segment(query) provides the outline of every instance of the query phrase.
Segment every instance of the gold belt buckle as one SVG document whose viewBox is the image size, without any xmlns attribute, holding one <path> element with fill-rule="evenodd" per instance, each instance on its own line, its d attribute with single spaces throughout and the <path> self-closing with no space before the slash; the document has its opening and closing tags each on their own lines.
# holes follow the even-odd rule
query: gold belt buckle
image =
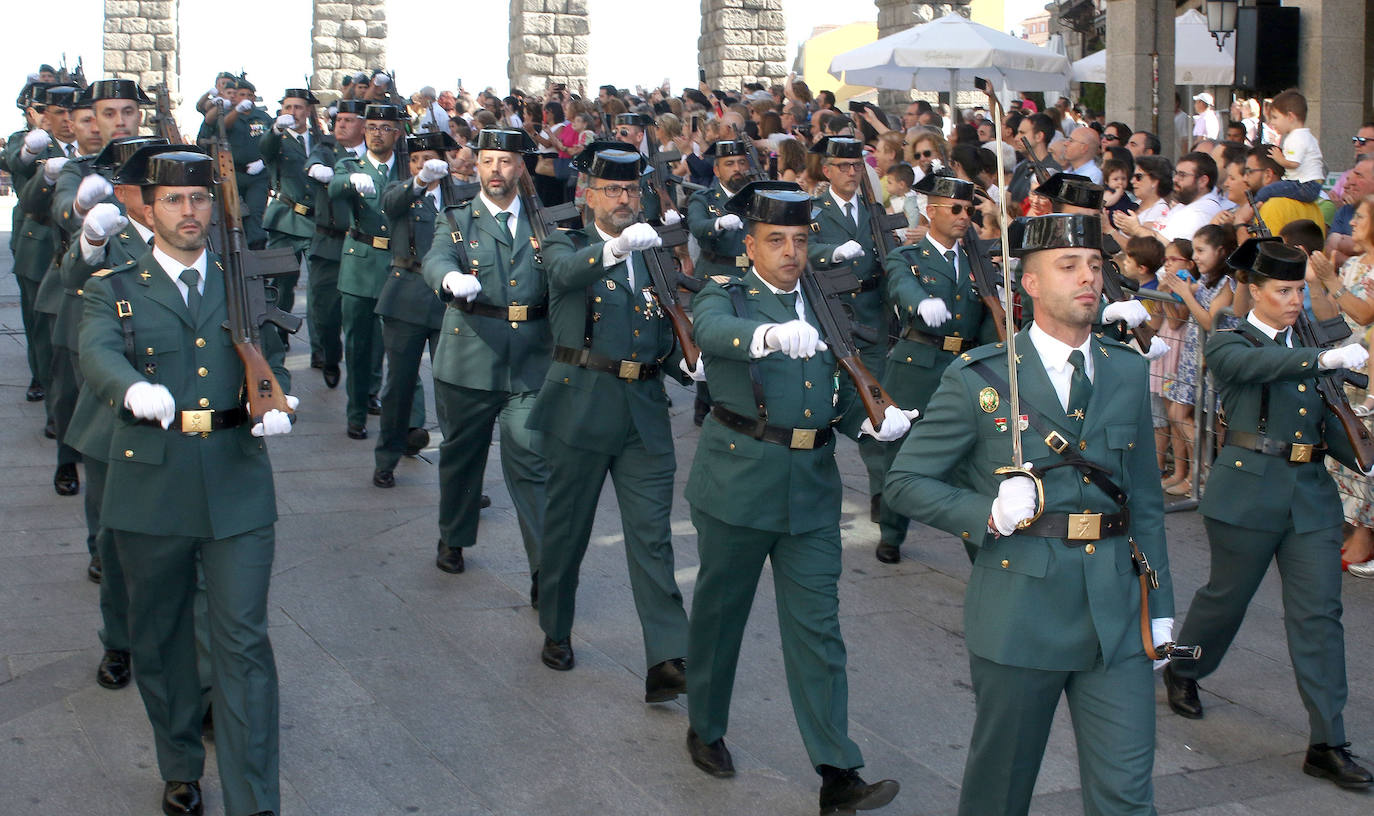
<svg viewBox="0 0 1374 816">
<path fill-rule="evenodd" d="M 1053 431 L 1046 436 L 1044 440 L 1048 447 L 1054 452 L 1061 455 L 1069 446 L 1069 442 L 1057 431 Z"/>
<path fill-rule="evenodd" d="M 1301 444 L 1293 443 L 1291 447 L 1289 459 L 1290 462 L 1304 463 L 1311 462 L 1314 444 Z"/>
<path fill-rule="evenodd" d="M 389 248 L 389 238 L 383 237 L 372 237 L 372 244 L 373 248 L 385 250 Z"/>
<path fill-rule="evenodd" d="M 124 319 L 130 318 L 132 315 L 131 303 L 127 300 L 117 300 L 115 306 L 116 304 L 117 317 Z"/>
<path fill-rule="evenodd" d="M 205 409 L 203 410 L 185 410 L 181 412 L 181 433 L 205 433 L 212 430 L 212 421 L 213 409 Z"/>
<path fill-rule="evenodd" d="M 1068 522 L 1067 538 L 1071 540 L 1096 540 L 1101 538 L 1101 526 L 1102 514 L 1096 513 L 1078 513 L 1068 515 Z"/>
<path fill-rule="evenodd" d="M 293 209 L 296 213 L 304 216 L 310 214 L 310 208 L 305 205 L 299 203 L 293 204 Z"/>
<path fill-rule="evenodd" d="M 947 352 L 958 353 L 962 350 L 963 342 L 963 338 L 951 336 L 945 336 L 943 340 L 943 350 Z"/>
<path fill-rule="evenodd" d="M 734 263 L 737 268 L 748 268 L 750 265 L 750 261 L 747 255 L 741 255 L 735 257 Z"/>
<path fill-rule="evenodd" d="M 508 320 L 513 321 L 524 321 L 528 320 L 528 305 L 516 305 L 508 307 Z"/>
<path fill-rule="evenodd" d="M 635 361 L 629 361 L 623 360 L 619 362 L 619 370 L 618 377 L 625 380 L 636 381 L 640 379 L 641 375 L 642 363 Z"/>
<path fill-rule="evenodd" d="M 816 438 L 816 431 L 812 429 L 793 428 L 789 445 L 790 449 L 810 450 L 815 448 Z"/>
</svg>

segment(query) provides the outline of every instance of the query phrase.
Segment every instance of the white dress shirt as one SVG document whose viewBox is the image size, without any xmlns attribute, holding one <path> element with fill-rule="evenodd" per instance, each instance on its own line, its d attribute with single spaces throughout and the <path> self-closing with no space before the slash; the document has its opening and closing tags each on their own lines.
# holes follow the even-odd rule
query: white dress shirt
<svg viewBox="0 0 1374 816">
<path fill-rule="evenodd" d="M 1044 366 L 1048 377 L 1055 390 L 1062 408 L 1067 412 L 1074 368 L 1069 361 L 1069 354 L 1076 349 L 1084 354 L 1084 373 L 1091 382 L 1094 378 L 1095 367 L 1091 351 L 1091 334 L 1079 347 L 1073 347 L 1051 336 L 1039 327 L 1038 322 L 1033 324 L 1028 334 Z"/>
<path fill-rule="evenodd" d="M 1280 332 L 1285 332 L 1285 345 L 1292 348 L 1292 338 L 1290 329 L 1280 329 L 1272 327 L 1267 324 L 1260 319 L 1253 310 L 1252 310 L 1246 318 L 1247 322 L 1254 326 L 1270 339 L 1274 341 Z"/>
<path fill-rule="evenodd" d="M 502 212 L 510 212 L 511 216 L 507 223 L 507 227 L 513 239 L 515 234 L 521 209 L 520 197 L 517 195 L 513 197 L 509 206 L 505 208 L 500 207 L 487 197 L 484 191 L 479 193 L 479 198 L 493 217 Z"/>
<path fill-rule="evenodd" d="M 857 228 L 859 222 L 857 194 L 848 200 L 843 199 L 831 186 L 828 191 L 830 196 L 839 208 L 840 213 L 844 215 L 846 206 L 852 207 L 849 216 Z"/>
<path fill-rule="evenodd" d="M 208 259 L 206 253 L 203 249 L 196 261 L 188 265 L 171 258 L 155 245 L 151 253 L 154 260 L 160 265 L 180 294 L 184 303 L 188 303 L 189 287 L 179 279 L 181 274 L 187 268 L 195 269 L 200 273 L 197 289 L 203 296 L 205 289 L 207 263 Z"/>
</svg>

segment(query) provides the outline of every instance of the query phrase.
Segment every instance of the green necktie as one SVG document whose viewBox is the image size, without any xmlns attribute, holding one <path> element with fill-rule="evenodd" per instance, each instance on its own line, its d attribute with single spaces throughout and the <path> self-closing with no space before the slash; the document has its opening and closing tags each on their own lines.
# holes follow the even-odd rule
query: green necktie
<svg viewBox="0 0 1374 816">
<path fill-rule="evenodd" d="M 502 244 L 498 242 L 496 250 L 497 254 L 497 264 L 502 276 L 507 274 L 505 270 L 512 265 L 512 260 L 508 258 Z M 509 222 L 512 215 L 509 211 L 503 211 L 495 214 L 496 219 L 508 236 L 510 236 Z"/>
<path fill-rule="evenodd" d="M 1079 420 L 1084 419 L 1087 406 L 1093 393 L 1093 384 L 1084 371 L 1085 360 L 1082 351 L 1075 349 L 1070 354 L 1068 359 L 1074 370 L 1072 375 L 1067 416 Z"/>
<path fill-rule="evenodd" d="M 188 287 L 187 308 L 194 324 L 199 321 L 199 311 L 202 299 L 202 295 L 198 287 L 200 274 L 196 269 L 188 268 L 180 272 L 179 279 Z"/>
<path fill-rule="evenodd" d="M 796 292 L 791 292 L 787 293 L 778 293 L 777 296 L 786 307 L 793 312 L 795 312 L 798 293 Z"/>
</svg>

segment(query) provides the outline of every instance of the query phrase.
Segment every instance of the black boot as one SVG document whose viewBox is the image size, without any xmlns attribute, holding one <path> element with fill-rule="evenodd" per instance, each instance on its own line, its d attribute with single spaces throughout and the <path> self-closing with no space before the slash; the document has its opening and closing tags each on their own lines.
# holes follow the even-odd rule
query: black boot
<svg viewBox="0 0 1374 816">
<path fill-rule="evenodd" d="M 1191 719 L 1202 719 L 1203 711 L 1198 694 L 1198 686 L 1195 679 L 1178 676 L 1174 673 L 1172 664 L 1163 667 L 1162 678 L 1166 689 L 1168 704 L 1173 711 L 1181 716 Z"/>
<path fill-rule="evenodd" d="M 823 780 L 819 795 L 820 815 L 827 816 L 834 814 L 843 814 L 850 816 L 859 810 L 871 810 L 883 807 L 892 801 L 900 790 L 900 784 L 894 780 L 883 780 L 870 784 L 865 782 L 854 769 L 841 769 L 822 764 L 820 771 Z"/>
<path fill-rule="evenodd" d="M 1308 750 L 1302 768 L 1305 774 L 1319 778 L 1328 779 L 1341 788 L 1356 790 L 1368 788 L 1374 783 L 1374 778 L 1368 770 L 1354 762 L 1354 755 L 1348 750 L 1349 742 L 1340 745 L 1312 744 Z"/>
<path fill-rule="evenodd" d="M 668 702 L 687 692 L 685 658 L 674 658 L 657 664 L 649 669 L 646 675 L 646 685 L 645 702 L 650 703 Z"/>
</svg>

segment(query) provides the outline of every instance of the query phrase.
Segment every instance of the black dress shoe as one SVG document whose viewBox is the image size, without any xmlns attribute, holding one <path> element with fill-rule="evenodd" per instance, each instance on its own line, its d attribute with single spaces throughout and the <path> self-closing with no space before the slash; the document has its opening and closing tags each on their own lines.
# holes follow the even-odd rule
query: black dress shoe
<svg viewBox="0 0 1374 816">
<path fill-rule="evenodd" d="M 55 492 L 61 496 L 68 496 L 75 495 L 79 492 L 80 484 L 76 463 L 66 463 L 57 466 L 53 481 Z"/>
<path fill-rule="evenodd" d="M 130 653 L 126 651 L 106 649 L 97 670 L 96 675 L 97 683 L 104 688 L 114 690 L 122 689 L 128 685 L 131 677 L 130 666 Z"/>
<path fill-rule="evenodd" d="M 870 521 L 875 524 L 879 523 L 880 518 L 881 498 L 881 494 L 871 496 L 870 503 Z"/>
<path fill-rule="evenodd" d="M 694 765 L 711 775 L 718 778 L 734 777 L 735 771 L 731 755 L 721 738 L 708 745 L 703 742 L 690 727 L 686 739 L 688 752 Z"/>
<path fill-rule="evenodd" d="M 820 815 L 842 814 L 850 816 L 860 810 L 871 810 L 883 807 L 892 801 L 900 790 L 900 784 L 894 780 L 883 780 L 870 784 L 865 782 L 854 769 L 840 769 L 822 764 L 821 771 L 823 780 L 819 795 Z"/>
<path fill-rule="evenodd" d="M 539 573 L 536 569 L 531 576 L 531 582 L 529 598 L 531 607 L 537 611 L 539 608 L 539 594 L 538 589 Z"/>
<path fill-rule="evenodd" d="M 464 559 L 461 547 L 449 547 L 440 542 L 438 552 L 435 563 L 437 568 L 447 573 L 456 574 L 462 573 L 465 569 Z"/>
<path fill-rule="evenodd" d="M 42 401 L 45 397 L 45 388 L 35 380 L 32 380 L 28 387 L 25 397 L 27 402 L 33 402 Z"/>
<path fill-rule="evenodd" d="M 668 702 L 687 692 L 685 658 L 674 658 L 655 665 L 648 670 L 645 683 L 646 687 L 645 702 L 650 703 Z"/>
<path fill-rule="evenodd" d="M 346 432 L 348 437 L 355 440 L 364 440 L 368 438 L 368 432 L 365 425 L 355 425 L 350 423 L 347 427 Z"/>
<path fill-rule="evenodd" d="M 895 564 L 901 561 L 900 546 L 885 542 L 880 542 L 876 548 L 876 557 L 878 561 L 888 564 Z"/>
<path fill-rule="evenodd" d="M 333 389 L 337 387 L 339 383 L 341 375 L 340 369 L 337 364 L 322 364 L 322 371 L 323 380 L 328 388 Z"/>
<path fill-rule="evenodd" d="M 199 781 L 186 782 L 168 781 L 165 785 L 162 807 L 163 812 L 169 816 L 185 816 L 190 813 L 196 816 L 203 814 L 203 806 Z"/>
<path fill-rule="evenodd" d="M 310 367 L 313 369 L 321 369 L 324 367 L 323 358 L 319 352 L 312 352 L 310 358 Z"/>
<path fill-rule="evenodd" d="M 49 419 L 45 424 L 43 431 L 44 438 L 56 440 L 57 436 L 55 420 Z"/>
<path fill-rule="evenodd" d="M 379 488 L 394 488 L 396 484 L 393 470 L 374 470 L 372 478 L 373 485 Z"/>
<path fill-rule="evenodd" d="M 404 455 L 409 456 L 414 456 L 427 447 L 430 442 L 430 433 L 424 428 L 412 428 L 408 431 Z"/>
<path fill-rule="evenodd" d="M 94 583 L 98 584 L 102 582 L 103 576 L 103 565 L 100 555 L 97 553 L 91 555 L 88 565 L 87 574 L 88 579 Z"/>
<path fill-rule="evenodd" d="M 486 494 L 482 494 L 480 500 L 479 505 L 479 509 L 485 509 L 490 507 L 492 503 L 490 497 Z"/>
<path fill-rule="evenodd" d="M 1354 762 L 1354 757 L 1348 749 L 1349 743 L 1338 745 L 1314 744 L 1309 746 L 1302 768 L 1305 773 L 1314 777 L 1328 779 L 1341 788 L 1357 790 L 1367 788 L 1374 784 L 1374 778 L 1368 770 Z"/>
<path fill-rule="evenodd" d="M 1202 719 L 1203 711 L 1198 694 L 1198 686 L 1196 680 L 1176 675 L 1173 671 L 1172 665 L 1166 665 L 1162 672 L 1162 677 L 1166 690 L 1168 704 L 1173 711 L 1181 716 L 1191 719 Z"/>
<path fill-rule="evenodd" d="M 575 666 L 575 659 L 570 640 L 555 641 L 546 636 L 540 655 L 541 661 L 548 667 L 557 671 L 569 671 Z"/>
<path fill-rule="evenodd" d="M 381 415 L 382 408 L 380 400 L 377 395 L 369 395 L 368 400 L 368 406 L 367 413 L 370 415 L 377 416 Z"/>
</svg>

